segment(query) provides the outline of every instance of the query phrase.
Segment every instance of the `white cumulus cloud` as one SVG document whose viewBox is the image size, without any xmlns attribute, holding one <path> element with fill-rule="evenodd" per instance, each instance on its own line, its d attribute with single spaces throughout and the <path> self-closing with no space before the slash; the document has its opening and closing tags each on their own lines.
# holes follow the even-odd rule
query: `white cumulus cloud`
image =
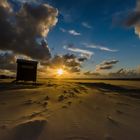
<svg viewBox="0 0 140 140">
<path fill-rule="evenodd" d="M 107 47 L 99 45 L 94 44 L 90 44 L 84 43 L 82 44 L 88 48 L 98 49 L 98 50 L 112 52 L 117 52 L 119 50 L 113 49 L 111 49 Z"/>
<path fill-rule="evenodd" d="M 86 22 L 82 22 L 82 26 L 89 29 L 90 29 L 94 28 Z"/>
</svg>

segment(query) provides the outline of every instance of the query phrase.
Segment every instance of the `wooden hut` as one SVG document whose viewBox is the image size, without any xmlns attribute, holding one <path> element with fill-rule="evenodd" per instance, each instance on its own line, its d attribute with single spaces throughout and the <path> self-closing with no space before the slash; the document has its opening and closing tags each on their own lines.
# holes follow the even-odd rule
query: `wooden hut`
<svg viewBox="0 0 140 140">
<path fill-rule="evenodd" d="M 38 62 L 37 61 L 33 61 L 21 59 L 17 59 L 17 72 L 16 81 L 22 80 L 23 81 L 31 81 L 36 82 L 37 74 L 37 66 Z"/>
</svg>

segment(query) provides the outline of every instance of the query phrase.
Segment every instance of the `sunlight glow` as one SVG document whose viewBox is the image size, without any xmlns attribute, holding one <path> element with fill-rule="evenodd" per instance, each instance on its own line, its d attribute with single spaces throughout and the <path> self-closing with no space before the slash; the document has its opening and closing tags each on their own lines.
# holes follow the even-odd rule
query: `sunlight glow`
<svg viewBox="0 0 140 140">
<path fill-rule="evenodd" d="M 60 69 L 57 70 L 57 75 L 61 76 L 62 75 L 64 74 L 64 70 L 60 68 Z"/>
</svg>

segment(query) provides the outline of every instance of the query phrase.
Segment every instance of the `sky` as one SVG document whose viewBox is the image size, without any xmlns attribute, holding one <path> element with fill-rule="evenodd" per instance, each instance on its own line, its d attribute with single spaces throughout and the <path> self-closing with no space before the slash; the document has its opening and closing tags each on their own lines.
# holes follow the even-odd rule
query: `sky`
<svg viewBox="0 0 140 140">
<path fill-rule="evenodd" d="M 10 59 L 17 58 L 34 59 L 40 61 L 40 67 L 53 68 L 55 63 L 55 66 L 59 58 L 62 62 L 67 67 L 66 70 L 78 73 L 83 73 L 87 76 L 103 74 L 108 73 L 115 74 L 119 72 L 117 76 L 126 74 L 134 76 L 138 76 L 140 69 L 140 33 L 139 35 L 140 27 L 140 0 L 68 0 L 70 1 L 62 0 L 2 0 L 1 4 L 0 13 L 1 18 L 0 23 L 1 26 L 0 31 L 0 52 L 2 60 L 0 60 L 0 66 L 1 72 L 9 70 L 14 72 L 15 66 L 11 66 L 14 61 L 8 67 Z M 65 63 L 64 61 L 78 63 L 74 65 Z M 2 28 L 3 22 L 6 22 L 8 27 Z M 4 39 L 10 42 L 9 44 L 4 42 Z M 34 47 L 37 42 L 40 46 Z M 3 16 L 3 8 L 5 11 L 5 16 Z M 7 60 L 4 65 L 2 64 L 5 59 Z M 16 33 L 11 32 L 12 28 Z M 10 35 L 6 35 L 9 33 L 10 31 Z"/>
<path fill-rule="evenodd" d="M 126 0 L 128 1 L 116 0 L 111 1 L 109 0 L 82 0 L 75 2 L 75 0 L 67 1 L 63 0 L 57 1 L 58 0 L 50 2 L 50 3 L 62 11 L 58 23 L 52 33 L 48 36 L 48 40 L 53 47 L 54 45 L 57 51 L 64 52 L 62 46 L 67 43 L 73 43 L 77 47 L 84 49 L 88 48 L 81 44 L 85 43 L 90 45 L 93 44 L 106 47 L 117 51 L 115 52 L 101 51 L 97 49 L 87 49 L 94 52 L 95 54 L 91 60 L 96 62 L 94 63 L 99 63 L 105 59 L 110 59 L 114 58 L 119 59 L 120 63 L 119 66 L 134 67 L 139 64 L 140 57 L 139 55 L 140 49 L 139 44 L 140 44 L 138 36 L 135 35 L 133 27 L 132 29 L 123 28 L 120 24 L 120 26 L 112 22 L 116 19 L 116 23 L 118 18 L 130 10 L 132 10 L 135 8 L 136 2 L 135 0 Z M 67 33 L 61 32 L 61 28 L 68 30 L 74 30 L 82 35 L 74 36 Z M 82 23 L 86 23 L 90 27 L 84 27 Z M 60 42 L 58 43 L 55 44 L 55 42 Z M 54 37 L 56 39 L 54 42 Z"/>
</svg>

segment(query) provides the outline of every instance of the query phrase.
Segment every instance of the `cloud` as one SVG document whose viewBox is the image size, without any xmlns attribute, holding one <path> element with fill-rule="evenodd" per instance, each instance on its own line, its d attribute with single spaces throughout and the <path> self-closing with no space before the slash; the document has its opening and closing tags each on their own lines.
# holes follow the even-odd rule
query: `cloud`
<svg viewBox="0 0 140 140">
<path fill-rule="evenodd" d="M 0 7 L 2 7 L 7 10 L 9 11 L 7 12 L 11 11 L 10 12 L 12 11 L 12 7 L 11 6 L 8 2 L 7 0 L 1 0 L 0 3 Z"/>
<path fill-rule="evenodd" d="M 13 0 L 14 2 L 25 3 L 41 3 L 41 0 Z"/>
<path fill-rule="evenodd" d="M 91 56 L 95 53 L 88 50 L 83 49 L 75 47 L 73 44 L 69 44 L 65 46 L 64 45 L 64 49 L 66 49 L 73 52 L 80 53 L 81 55 L 81 57 L 89 59 L 91 58 Z"/>
<path fill-rule="evenodd" d="M 82 34 L 74 30 L 69 30 L 68 33 L 74 36 L 80 36 Z"/>
<path fill-rule="evenodd" d="M 87 60 L 87 58 L 86 57 L 82 57 L 78 59 L 80 62 L 83 62 Z"/>
<path fill-rule="evenodd" d="M 77 55 L 71 54 L 67 53 L 69 54 L 60 55 L 56 55 L 46 63 L 46 66 L 50 68 L 59 69 L 57 68 L 62 68 L 67 71 L 70 72 L 76 72 L 76 73 L 81 71 L 81 69 L 82 65 L 85 60 L 83 60 L 81 61 L 82 58 L 80 57 L 75 56 Z"/>
<path fill-rule="evenodd" d="M 124 78 L 122 79 L 129 78 L 140 78 L 140 65 L 135 68 L 128 69 L 126 68 L 122 68 L 120 69 L 115 72 L 111 72 L 104 74 L 106 73 L 97 72 L 93 71 L 92 73 L 92 71 L 88 71 L 83 74 L 89 78 L 108 78 L 106 79 L 111 78 L 117 78 L 115 79 Z"/>
<path fill-rule="evenodd" d="M 140 12 L 138 11 L 136 11 L 130 14 L 128 19 L 125 21 L 125 25 L 129 27 L 134 26 L 140 22 Z"/>
<path fill-rule="evenodd" d="M 0 68 L 1 72 L 3 70 L 14 72 L 15 72 L 16 68 L 16 63 L 17 59 L 20 59 L 18 58 L 22 59 L 26 59 L 30 60 L 31 58 L 24 55 L 17 55 L 15 54 L 11 51 L 0 51 Z"/>
<path fill-rule="evenodd" d="M 135 33 L 137 35 L 140 37 L 140 0 L 137 0 L 137 4 L 135 10 L 130 14 L 129 14 L 128 18 L 124 21 L 124 25 L 128 27 L 134 27 Z"/>
<path fill-rule="evenodd" d="M 16 57 L 12 52 L 8 52 L 2 51 L 0 54 L 0 69 L 3 70 L 15 70 L 16 66 Z"/>
<path fill-rule="evenodd" d="M 74 30 L 67 30 L 63 28 L 60 28 L 60 31 L 64 33 L 67 33 L 74 36 L 80 36 L 82 34 Z"/>
<path fill-rule="evenodd" d="M 59 28 L 61 32 L 62 31 L 63 33 L 68 32 L 63 28 Z"/>
<path fill-rule="evenodd" d="M 107 47 L 93 44 L 91 44 L 84 43 L 82 44 L 88 48 L 98 49 L 102 51 L 115 52 L 119 51 L 117 50 L 111 49 Z"/>
<path fill-rule="evenodd" d="M 92 76 L 97 77 L 95 76 L 100 76 L 100 73 L 88 71 L 83 74 L 87 76 Z"/>
<path fill-rule="evenodd" d="M 116 78 L 140 78 L 140 66 L 137 67 L 133 69 L 126 69 L 122 68 L 115 72 L 109 73 L 109 77 Z"/>
<path fill-rule="evenodd" d="M 14 72 L 10 70 L 4 70 L 6 69 L 2 70 L 4 69 L 0 69 L 0 77 L 2 77 L 2 75 L 6 75 L 6 76 L 10 75 L 8 76 L 15 75 L 15 73 Z"/>
<path fill-rule="evenodd" d="M 22 5 L 19 11 L 14 12 L 11 5 L 6 0 L 2 0 L 1 2 L 0 0 L 0 50 L 5 50 L 5 51 L 9 50 L 16 54 L 19 54 L 28 56 L 34 59 L 42 60 L 46 60 L 50 59 L 51 55 L 48 45 L 44 39 L 39 45 L 36 40 L 36 36 L 37 37 L 43 38 L 47 36 L 49 31 L 57 22 L 57 17 L 58 13 L 57 9 L 56 9 L 51 6 L 47 4 L 41 4 L 34 6 L 31 5 L 26 3 Z M 7 11 L 7 8 L 12 10 Z"/>
<path fill-rule="evenodd" d="M 82 22 L 82 26 L 89 29 L 90 29 L 94 28 L 86 22 Z"/>
<path fill-rule="evenodd" d="M 96 71 L 105 70 L 109 70 L 113 68 L 115 64 L 116 64 L 120 61 L 116 60 L 111 60 L 107 61 L 104 61 L 100 64 L 96 65 Z"/>
</svg>

